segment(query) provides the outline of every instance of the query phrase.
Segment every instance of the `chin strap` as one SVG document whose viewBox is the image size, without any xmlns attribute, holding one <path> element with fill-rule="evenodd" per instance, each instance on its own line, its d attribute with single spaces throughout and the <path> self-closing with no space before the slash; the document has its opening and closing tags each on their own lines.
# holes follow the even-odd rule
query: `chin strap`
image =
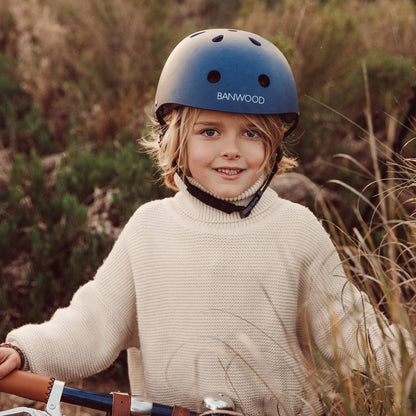
<svg viewBox="0 0 416 416">
<path fill-rule="evenodd" d="M 179 168 L 177 170 L 178 174 L 183 180 L 189 193 L 205 204 L 229 214 L 235 212 L 239 212 L 242 219 L 248 217 L 253 209 L 257 204 L 276 173 L 278 168 L 278 164 L 283 156 L 281 149 L 279 149 L 271 172 L 261 187 L 260 187 L 246 206 L 237 205 L 227 201 L 222 200 L 204 191 L 191 183 Z"/>
</svg>

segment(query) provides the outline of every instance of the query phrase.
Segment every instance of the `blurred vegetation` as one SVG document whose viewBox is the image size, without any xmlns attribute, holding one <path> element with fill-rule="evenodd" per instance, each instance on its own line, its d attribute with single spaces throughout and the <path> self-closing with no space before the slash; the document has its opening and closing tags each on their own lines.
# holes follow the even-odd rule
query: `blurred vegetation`
<svg viewBox="0 0 416 416">
<path fill-rule="evenodd" d="M 286 54 L 295 74 L 300 101 L 301 121 L 297 133 L 288 141 L 288 151 L 300 159 L 299 172 L 331 192 L 331 200 L 316 206 L 317 213 L 327 219 L 327 225 L 355 281 L 382 303 L 387 314 L 397 318 L 399 312 L 390 310 L 389 298 L 380 282 L 392 281 L 399 286 L 406 312 L 414 319 L 414 284 L 410 282 L 415 270 L 415 110 L 409 112 L 416 89 L 416 4 L 410 0 L 282 0 L 278 2 L 259 0 L 166 0 L 162 2 L 137 0 L 1 0 L 0 9 L 0 339 L 12 328 L 26 322 L 46 320 L 57 306 L 67 303 L 76 288 L 91 277 L 111 247 L 118 231 L 141 203 L 170 194 L 158 182 L 155 166 L 136 145 L 136 139 L 146 133 L 158 76 L 171 49 L 186 35 L 206 27 L 231 27 L 258 33 L 274 42 Z M 365 284 L 367 275 L 374 275 L 370 288 Z"/>
</svg>

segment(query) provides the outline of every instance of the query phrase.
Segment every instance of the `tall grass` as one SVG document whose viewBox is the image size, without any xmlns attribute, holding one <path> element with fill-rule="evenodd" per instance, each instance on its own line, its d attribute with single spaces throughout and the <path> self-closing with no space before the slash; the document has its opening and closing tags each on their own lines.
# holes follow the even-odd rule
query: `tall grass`
<svg viewBox="0 0 416 416">
<path fill-rule="evenodd" d="M 389 127 L 387 141 L 383 142 L 375 137 L 372 119 L 370 99 L 368 93 L 365 110 L 367 123 L 366 139 L 372 167 L 368 168 L 350 155 L 340 154 L 335 157 L 347 160 L 352 170 L 368 178 L 366 186 L 360 190 L 343 181 L 328 181 L 333 186 L 342 187 L 352 194 L 356 204 L 351 206 L 351 215 L 355 217 L 355 226 L 352 230 L 347 227 L 339 210 L 320 201 L 322 214 L 326 219 L 332 237 L 343 260 L 348 279 L 358 286 L 367 294 L 383 321 L 385 316 L 396 330 L 394 339 L 399 347 L 397 353 L 392 351 L 393 371 L 387 376 L 376 366 L 370 345 L 365 352 L 368 358 L 366 374 L 353 373 L 346 377 L 340 376 L 338 388 L 325 396 L 329 414 L 340 415 L 413 415 L 416 410 L 416 397 L 414 393 L 416 386 L 416 368 L 414 363 L 416 335 L 414 328 L 416 320 L 415 312 L 416 282 L 416 158 L 405 156 L 406 148 L 397 154 L 392 148 L 399 122 L 386 114 L 386 122 Z M 414 125 L 408 127 L 410 138 L 407 145 L 416 139 L 416 130 Z M 340 375 L 342 366 L 341 361 L 332 370 Z M 364 79 L 367 74 L 364 67 Z"/>
<path fill-rule="evenodd" d="M 336 212 L 332 212 L 333 230 L 332 234 L 345 262 L 345 269 L 350 280 L 368 294 L 375 307 L 394 325 L 400 329 L 396 335 L 396 341 L 400 347 L 398 364 L 390 378 L 386 378 L 370 359 L 367 376 L 356 376 L 341 384 L 341 393 L 336 395 L 343 414 L 350 414 L 353 410 L 358 414 L 384 414 L 393 415 L 406 414 L 414 414 L 416 407 L 414 392 L 415 386 L 415 369 L 404 342 L 404 336 L 409 336 L 414 346 L 415 339 L 414 323 L 416 318 L 414 305 L 416 290 L 415 278 L 416 266 L 416 248 L 414 211 L 415 195 L 404 181 L 403 175 L 414 182 L 415 164 L 402 157 L 399 162 L 390 162 L 390 168 L 395 171 L 388 180 L 388 189 L 385 181 L 378 179 L 373 185 L 378 188 L 377 200 L 372 202 L 364 194 L 353 191 L 357 199 L 357 204 L 353 210 L 358 222 L 351 235 Z M 370 224 L 363 220 L 361 210 L 370 205 L 372 212 L 372 219 Z M 338 184 L 349 188 L 345 183 Z M 367 355 L 371 357 L 370 347 Z"/>
</svg>

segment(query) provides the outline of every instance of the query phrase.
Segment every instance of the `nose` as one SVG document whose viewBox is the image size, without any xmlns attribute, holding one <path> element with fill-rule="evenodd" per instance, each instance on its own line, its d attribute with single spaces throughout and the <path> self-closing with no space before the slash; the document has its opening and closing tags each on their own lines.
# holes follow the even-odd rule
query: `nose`
<svg viewBox="0 0 416 416">
<path fill-rule="evenodd" d="M 228 135 L 224 137 L 223 136 L 223 140 L 221 152 L 221 156 L 226 159 L 232 160 L 235 159 L 239 159 L 241 156 L 238 138 L 236 135 Z"/>
</svg>

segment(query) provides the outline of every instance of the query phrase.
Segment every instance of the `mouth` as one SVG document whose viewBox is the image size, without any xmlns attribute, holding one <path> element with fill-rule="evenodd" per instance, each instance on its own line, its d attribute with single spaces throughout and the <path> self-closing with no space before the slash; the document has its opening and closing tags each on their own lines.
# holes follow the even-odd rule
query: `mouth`
<svg viewBox="0 0 416 416">
<path fill-rule="evenodd" d="M 233 176 L 237 175 L 243 171 L 243 169 L 239 169 L 235 168 L 234 169 L 228 168 L 217 168 L 216 171 L 222 174 L 229 176 Z"/>
</svg>

